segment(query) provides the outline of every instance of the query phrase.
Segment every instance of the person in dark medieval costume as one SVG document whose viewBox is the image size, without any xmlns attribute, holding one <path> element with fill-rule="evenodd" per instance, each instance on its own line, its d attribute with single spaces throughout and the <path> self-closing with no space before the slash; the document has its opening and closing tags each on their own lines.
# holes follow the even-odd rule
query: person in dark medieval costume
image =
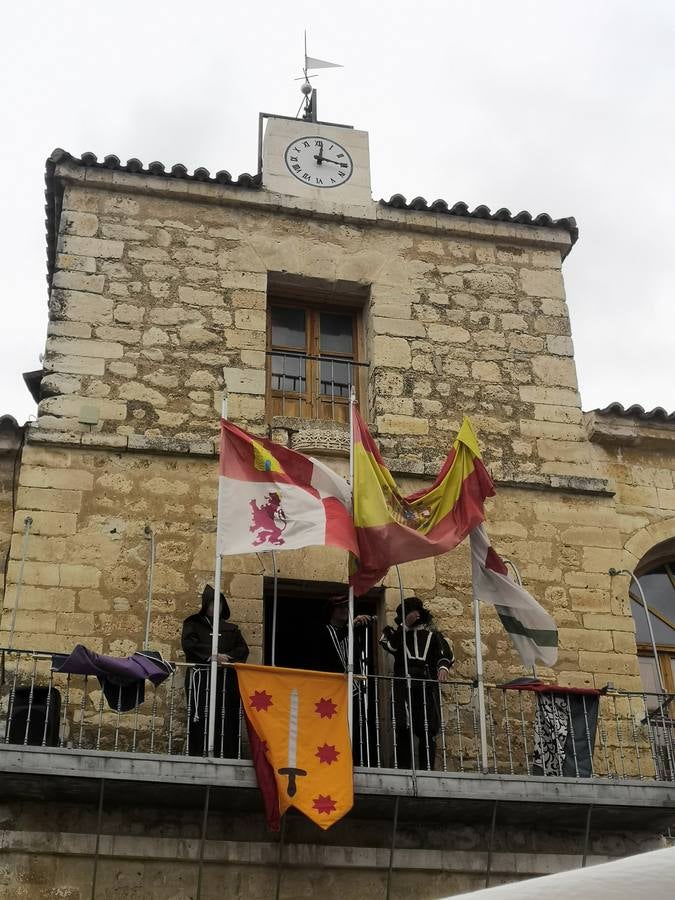
<svg viewBox="0 0 675 900">
<path fill-rule="evenodd" d="M 313 668 L 319 671 L 341 673 L 347 673 L 348 647 L 349 605 L 348 594 L 331 597 L 326 604 L 326 620 L 315 636 L 314 647 L 315 659 Z M 370 765 L 375 756 L 373 731 L 375 724 L 369 711 L 373 708 L 373 700 L 370 696 L 373 686 L 362 678 L 355 677 L 352 692 L 353 725 L 352 730 L 352 751 L 354 764 L 366 766 Z M 369 627 L 374 620 L 373 616 L 363 614 L 354 617 L 354 644 L 353 671 L 355 676 L 365 676 L 370 674 L 369 648 L 370 642 Z"/>
<path fill-rule="evenodd" d="M 436 739 L 441 727 L 440 693 L 438 683 L 448 681 L 450 668 L 454 661 L 453 649 L 441 632 L 434 628 L 432 615 L 419 598 L 411 597 L 404 601 L 404 610 L 398 605 L 395 619 L 396 627 L 386 626 L 380 639 L 381 646 L 394 657 L 394 695 L 393 712 L 398 768 L 411 768 L 411 746 L 410 725 L 418 743 L 419 769 L 433 769 L 436 749 Z M 404 646 L 407 660 L 407 671 L 410 678 L 410 698 L 405 678 Z M 402 624 L 405 614 L 405 630 Z"/>
<path fill-rule="evenodd" d="M 189 755 L 202 756 L 207 754 L 210 666 L 212 646 L 214 601 L 214 588 L 207 584 L 202 593 L 202 604 L 199 612 L 186 618 L 183 623 L 181 643 L 187 662 L 195 664 L 187 670 L 185 684 L 188 713 Z M 238 757 L 239 741 L 239 694 L 235 670 L 224 665 L 230 662 L 245 662 L 249 654 L 249 649 L 238 627 L 229 621 L 230 611 L 225 595 L 220 593 L 220 613 L 217 660 L 219 664 L 217 675 L 214 752 L 218 757 L 233 758 Z"/>
</svg>

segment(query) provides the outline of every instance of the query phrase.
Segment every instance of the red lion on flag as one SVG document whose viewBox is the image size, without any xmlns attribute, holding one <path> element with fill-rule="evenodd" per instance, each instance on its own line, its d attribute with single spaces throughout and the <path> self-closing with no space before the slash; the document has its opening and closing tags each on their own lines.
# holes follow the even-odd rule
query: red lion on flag
<svg viewBox="0 0 675 900">
<path fill-rule="evenodd" d="M 288 524 L 286 515 L 281 504 L 281 497 L 278 492 L 273 491 L 266 495 L 266 501 L 261 507 L 255 499 L 249 502 L 252 515 L 252 524 L 248 530 L 257 535 L 253 543 L 255 547 L 267 542 L 279 546 L 285 544 L 282 535 Z"/>
</svg>

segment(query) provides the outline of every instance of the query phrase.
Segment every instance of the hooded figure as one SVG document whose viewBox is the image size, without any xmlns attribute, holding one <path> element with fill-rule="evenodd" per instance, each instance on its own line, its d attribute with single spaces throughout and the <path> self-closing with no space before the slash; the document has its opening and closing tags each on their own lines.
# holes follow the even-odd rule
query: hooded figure
<svg viewBox="0 0 675 900">
<path fill-rule="evenodd" d="M 441 726 L 440 691 L 437 681 L 446 681 L 454 659 L 452 648 L 442 633 L 433 626 L 433 616 L 418 597 L 412 597 L 404 600 L 405 624 L 404 630 L 402 604 L 397 607 L 395 619 L 396 627 L 386 626 L 380 639 L 381 646 L 394 657 L 394 725 L 398 768 L 411 768 L 411 721 L 413 735 L 418 738 L 419 764 L 420 769 L 433 769 L 437 736 Z M 410 678 L 410 699 L 405 679 L 406 665 L 404 658 L 404 645 L 407 659 L 407 671 Z"/>
<path fill-rule="evenodd" d="M 207 752 L 210 668 L 213 628 L 214 588 L 207 584 L 203 591 L 200 611 L 186 618 L 183 623 L 181 644 L 187 662 L 195 664 L 187 669 L 185 683 L 188 713 L 188 751 L 190 755 L 205 756 Z M 233 669 L 223 666 L 229 662 L 245 662 L 249 654 L 249 649 L 238 627 L 229 621 L 230 611 L 225 595 L 220 593 L 220 615 L 218 633 L 218 662 L 220 666 L 217 671 L 216 710 L 214 753 L 217 757 L 234 758 L 238 757 L 239 741 L 239 695 L 236 674 Z"/>
</svg>

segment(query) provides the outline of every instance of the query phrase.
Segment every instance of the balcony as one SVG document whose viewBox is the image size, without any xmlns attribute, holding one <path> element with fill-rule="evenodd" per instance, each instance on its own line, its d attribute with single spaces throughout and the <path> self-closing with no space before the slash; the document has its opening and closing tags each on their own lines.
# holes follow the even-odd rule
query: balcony
<svg viewBox="0 0 675 900">
<path fill-rule="evenodd" d="M 409 683 L 386 675 L 357 679 L 353 746 L 357 808 L 375 810 L 389 797 L 446 808 L 456 816 L 487 815 L 494 804 L 517 808 L 519 817 L 543 819 L 549 806 L 566 810 L 593 806 L 594 820 L 611 819 L 630 806 L 632 827 L 641 822 L 645 827 L 664 828 L 675 822 L 675 728 L 670 713 L 675 697 L 610 691 L 597 698 L 597 726 L 591 702 L 585 699 L 573 709 L 569 696 L 561 701 L 558 712 L 572 741 L 554 743 L 554 752 L 542 753 L 542 711 L 534 692 L 491 685 L 486 688 L 486 746 L 482 746 L 477 687 L 473 682 L 425 683 L 410 678 L 415 737 L 412 765 L 410 734 L 400 722 Z M 209 670 L 176 662 L 163 684 L 139 683 L 129 709 L 129 689 L 107 684 L 105 695 L 97 677 L 54 672 L 55 653 L 3 650 L 0 704 L 0 770 L 5 787 L 18 785 L 31 796 L 40 791 L 40 777 L 47 776 L 47 791 L 54 792 L 54 775 L 70 785 L 72 779 L 129 781 L 151 785 L 162 780 L 185 790 L 211 784 L 246 795 L 256 786 L 241 708 L 228 713 L 228 703 L 221 703 L 214 758 L 206 756 L 203 744 L 196 745 L 191 720 L 208 718 L 208 707 L 198 708 L 191 698 L 206 695 L 192 688 L 197 678 L 209 679 Z M 226 756 L 226 734 L 235 754 Z"/>
</svg>

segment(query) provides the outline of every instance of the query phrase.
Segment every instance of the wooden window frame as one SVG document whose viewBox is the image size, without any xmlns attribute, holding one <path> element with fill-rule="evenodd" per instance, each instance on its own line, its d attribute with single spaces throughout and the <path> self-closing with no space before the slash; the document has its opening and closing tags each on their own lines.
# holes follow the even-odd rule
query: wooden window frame
<svg viewBox="0 0 675 900">
<path fill-rule="evenodd" d="M 338 302 L 328 304 L 323 300 L 308 298 L 289 297 L 275 292 L 268 294 L 266 326 L 266 407 L 268 420 L 278 416 L 325 421 L 347 422 L 349 398 L 320 393 L 322 356 L 338 361 L 342 358 L 347 362 L 353 362 L 352 381 L 358 402 L 365 393 L 365 383 L 363 357 L 363 337 L 362 306 Z M 295 348 L 272 344 L 272 310 L 279 307 L 304 310 L 305 314 L 305 332 L 306 340 L 304 352 Z M 322 354 L 320 346 L 320 313 L 327 313 L 352 316 L 352 341 L 353 351 L 351 355 L 335 352 Z M 272 354 L 275 350 L 281 353 L 296 354 L 305 359 L 305 389 L 303 393 L 272 389 Z"/>
</svg>

